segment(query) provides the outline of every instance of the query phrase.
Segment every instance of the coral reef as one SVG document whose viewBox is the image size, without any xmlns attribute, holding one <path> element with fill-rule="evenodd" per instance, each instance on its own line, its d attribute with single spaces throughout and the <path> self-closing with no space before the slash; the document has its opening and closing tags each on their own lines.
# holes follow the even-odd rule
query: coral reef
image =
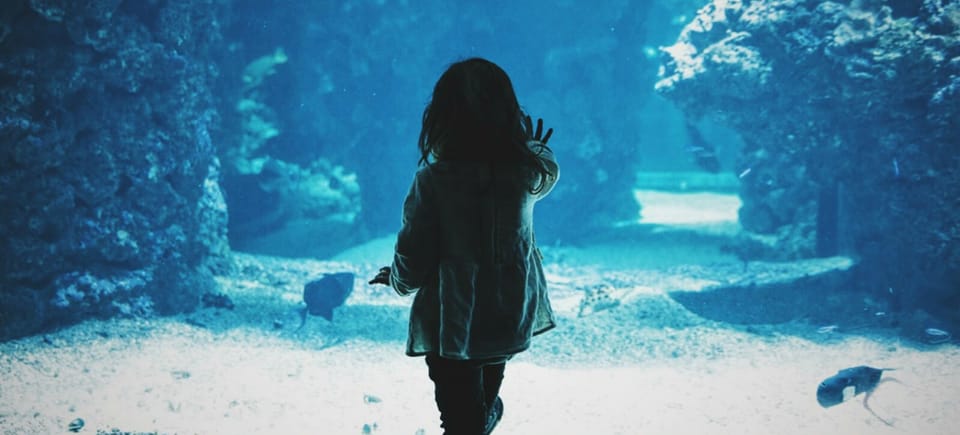
<svg viewBox="0 0 960 435">
<path fill-rule="evenodd" d="M 247 64 L 239 76 L 239 92 L 233 91 L 230 95 L 239 95 L 232 117 L 228 118 L 228 125 L 240 124 L 236 134 L 226 136 L 221 154 L 225 162 L 224 182 L 230 214 L 229 229 L 231 245 L 236 249 L 282 256 L 312 256 L 323 257 L 333 254 L 358 241 L 361 190 L 355 174 L 323 157 L 316 157 L 312 160 L 285 155 L 273 147 L 272 141 L 282 135 L 278 114 L 268 101 L 271 94 L 268 78 L 277 73 L 277 68 L 290 60 L 284 50 L 278 46 L 271 54 L 258 57 Z"/>
<path fill-rule="evenodd" d="M 216 72 L 207 61 L 208 51 L 219 43 L 218 0 L 155 2 L 20 0 L 4 4 L 4 11 L 16 11 L 15 18 L 2 17 L 7 30 L 0 47 L 0 203 L 0 340 L 91 316 L 163 314 L 194 309 L 204 291 L 214 284 L 210 272 L 227 266 L 226 207 L 218 185 L 218 165 L 210 132 L 217 127 L 218 118 L 209 89 Z"/>
<path fill-rule="evenodd" d="M 224 178 L 224 186 L 227 191 L 231 219 L 230 228 L 231 247 L 238 250 L 290 257 L 329 256 L 358 241 L 358 216 L 360 209 L 360 188 L 355 174 L 340 166 L 334 166 L 321 157 L 306 168 L 267 156 L 256 159 L 258 172 L 250 174 L 235 173 Z"/>
<path fill-rule="evenodd" d="M 736 171 L 741 174 L 743 242 L 732 248 L 748 259 L 760 257 L 787 259 L 839 254 L 859 257 L 857 284 L 891 301 L 895 310 L 925 309 L 960 322 L 960 172 L 957 139 L 960 135 L 957 91 L 960 62 L 960 4 L 941 0 L 828 2 L 807 0 L 746 1 L 716 0 L 700 10 L 697 17 L 685 27 L 674 45 L 663 48 L 665 60 L 656 89 L 693 118 L 713 118 L 739 131 L 745 143 Z"/>
</svg>

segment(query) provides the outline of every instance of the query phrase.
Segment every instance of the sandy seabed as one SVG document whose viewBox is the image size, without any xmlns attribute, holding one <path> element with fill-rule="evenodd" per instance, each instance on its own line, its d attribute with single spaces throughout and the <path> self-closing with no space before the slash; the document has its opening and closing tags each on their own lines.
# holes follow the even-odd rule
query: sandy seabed
<svg viewBox="0 0 960 435">
<path fill-rule="evenodd" d="M 960 352 L 954 344 L 929 345 L 900 339 L 893 333 L 810 324 L 802 319 L 767 325 L 736 325 L 699 317 L 669 297 L 669 290 L 695 290 L 722 281 L 749 280 L 749 273 L 776 274 L 777 267 L 746 269 L 728 266 L 671 268 L 668 264 L 724 262 L 723 255 L 701 246 L 688 249 L 671 240 L 644 245 L 647 252 L 631 252 L 612 245 L 567 250 L 546 249 L 548 279 L 559 327 L 535 339 L 532 347 L 508 363 L 501 393 L 506 409 L 495 434 L 956 434 L 960 422 Z M 0 434 L 64 434 L 77 418 L 85 422 L 79 433 L 242 434 L 440 434 L 439 418 L 424 360 L 403 355 L 409 299 L 398 297 L 389 289 L 365 285 L 365 278 L 388 261 L 392 240 L 380 240 L 328 262 L 236 255 L 237 275 L 220 279 L 222 290 L 236 304 L 233 309 L 206 308 L 178 317 L 90 321 L 46 334 L 0 343 Z M 861 365 L 897 369 L 882 376 L 897 379 L 878 386 L 869 402 L 877 417 L 863 407 L 863 394 L 826 410 L 815 401 L 818 383 L 841 369 Z M 357 284 L 347 303 L 336 310 L 333 322 L 312 316 L 299 328 L 303 283 L 335 270 L 356 272 Z M 578 258 L 596 258 L 603 268 Z"/>
<path fill-rule="evenodd" d="M 238 279 L 223 282 L 237 305 L 234 310 L 209 309 L 175 318 L 91 321 L 55 332 L 0 344 L 0 434 L 66 434 L 69 423 L 79 417 L 86 423 L 79 433 L 109 432 L 198 434 L 269 433 L 312 434 L 440 434 L 438 415 L 423 360 L 402 355 L 407 299 L 361 284 L 331 323 L 313 316 L 297 331 L 297 273 L 344 268 L 345 264 L 306 262 L 261 281 Z M 960 373 L 957 346 L 924 347 L 883 336 L 803 333 L 816 325 L 784 324 L 762 330 L 726 327 L 664 306 L 649 315 L 637 315 L 657 298 L 645 298 L 580 317 L 581 305 L 566 300 L 562 277 L 550 274 L 558 289 L 555 299 L 560 326 L 535 340 L 534 347 L 509 362 L 502 391 L 506 411 L 496 434 L 953 434 L 960 421 Z M 862 407 L 862 396 L 829 409 L 820 408 L 814 396 L 818 382 L 842 368 L 863 364 L 898 369 L 883 375 L 900 381 L 881 384 L 871 399 L 872 410 L 893 424 L 889 426 Z M 256 277 L 279 266 L 267 264 L 252 272 Z M 257 261 L 250 257 L 246 269 Z M 657 291 L 642 287 L 648 295 Z"/>
<path fill-rule="evenodd" d="M 119 431 L 191 434 L 267 433 L 314 434 L 437 434 L 438 416 L 422 359 L 401 356 L 402 344 L 356 340 L 320 349 L 313 343 L 297 343 L 264 331 L 239 329 L 220 334 L 167 319 L 163 321 L 88 323 L 48 336 L 49 345 L 38 338 L 3 344 L 0 433 L 66 433 L 69 422 L 80 417 L 87 423 L 80 433 Z M 707 359 L 695 357 L 593 364 L 587 348 L 575 361 L 553 362 L 536 348 L 509 363 L 502 390 L 506 411 L 497 434 L 873 434 L 953 434 L 959 421 L 957 350 L 953 347 L 924 351 L 856 337 L 825 346 L 783 337 L 736 344 L 737 354 Z M 899 368 L 892 376 L 901 381 L 882 384 L 871 399 L 872 409 L 893 424 L 889 427 L 860 406 L 861 397 L 826 410 L 817 405 L 814 392 L 819 381 L 837 368 L 864 363 Z"/>
</svg>

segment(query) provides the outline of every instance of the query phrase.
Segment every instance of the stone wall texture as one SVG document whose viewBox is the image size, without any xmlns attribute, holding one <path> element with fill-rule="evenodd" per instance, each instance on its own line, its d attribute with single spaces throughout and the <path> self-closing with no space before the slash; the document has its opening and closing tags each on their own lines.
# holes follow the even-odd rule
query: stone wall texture
<svg viewBox="0 0 960 435">
<path fill-rule="evenodd" d="M 210 132 L 219 122 L 208 86 L 218 73 L 206 59 L 219 41 L 216 0 L 166 2 L 105 0 L 12 0 L 4 3 L 0 19 L 0 240 L 0 340 L 91 317 L 173 313 L 192 309 L 213 283 L 211 272 L 226 262 L 226 208 L 217 182 L 218 167 Z"/>
<path fill-rule="evenodd" d="M 711 117 L 739 131 L 745 144 L 736 169 L 741 179 L 743 239 L 733 249 L 745 258 L 791 259 L 840 254 L 855 256 L 860 262 L 855 285 L 890 302 L 891 308 L 910 312 L 921 309 L 956 322 L 960 315 L 960 75 L 960 4 L 944 0 L 830 2 L 806 0 L 716 0 L 701 9 L 672 46 L 663 48 L 665 58 L 656 89 L 691 117 Z"/>
</svg>

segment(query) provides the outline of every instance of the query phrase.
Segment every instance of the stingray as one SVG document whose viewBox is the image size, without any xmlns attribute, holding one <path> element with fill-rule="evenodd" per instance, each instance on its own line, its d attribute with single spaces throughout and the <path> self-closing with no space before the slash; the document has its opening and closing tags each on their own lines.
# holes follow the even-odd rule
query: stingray
<svg viewBox="0 0 960 435">
<path fill-rule="evenodd" d="M 326 274 L 318 280 L 308 282 L 304 287 L 303 299 L 307 306 L 301 312 L 301 323 L 297 330 L 301 329 L 305 324 L 308 313 L 312 315 L 318 315 L 329 321 L 333 322 L 333 309 L 342 306 L 353 290 L 355 275 L 350 272 L 341 272 L 339 273 Z"/>
<path fill-rule="evenodd" d="M 889 378 L 881 380 L 882 372 L 896 369 L 886 368 L 879 369 L 866 366 L 858 366 L 840 370 L 837 374 L 826 379 L 820 383 L 817 392 L 818 403 L 825 408 L 839 404 L 864 392 L 863 406 L 875 417 L 887 425 L 892 427 L 892 423 L 876 414 L 870 407 L 868 401 L 874 391 L 879 384 L 889 381 L 900 382 L 895 379 Z"/>
</svg>

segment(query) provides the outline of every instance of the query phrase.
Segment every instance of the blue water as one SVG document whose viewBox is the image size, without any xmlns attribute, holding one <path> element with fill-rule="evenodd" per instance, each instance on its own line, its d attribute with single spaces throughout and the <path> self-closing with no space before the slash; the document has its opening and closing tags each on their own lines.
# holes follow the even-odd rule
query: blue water
<svg viewBox="0 0 960 435">
<path fill-rule="evenodd" d="M 440 433 L 423 362 L 403 356 L 410 300 L 367 283 L 381 266 L 390 264 L 404 196 L 418 167 L 417 137 L 434 82 L 451 63 L 471 57 L 488 58 L 509 73 L 523 109 L 555 131 L 549 143 L 561 167 L 561 182 L 536 208 L 537 237 L 558 325 L 518 358 L 505 384 L 508 408 L 500 433 L 950 433 L 958 419 L 957 333 L 960 329 L 960 229 L 959 213 L 960 6 L 951 1 L 796 2 L 652 1 L 240 0 L 55 2 L 17 0 L 0 6 L 0 374 L 0 433 L 121 432 L 125 430 L 165 433 Z M 898 369 L 883 374 L 898 380 L 879 387 L 872 415 L 862 394 L 829 409 L 816 403 L 816 385 L 839 370 L 860 365 Z M 303 294 L 309 283 L 331 272 L 353 280 L 332 301 Z M 306 305 L 317 298 L 325 305 L 314 315 Z"/>
<path fill-rule="evenodd" d="M 358 174 L 362 188 L 363 222 L 375 235 L 395 230 L 398 199 L 403 195 L 418 158 L 415 145 L 422 111 L 437 78 L 451 62 L 474 56 L 485 57 L 502 66 L 510 74 L 524 110 L 556 130 L 552 144 L 569 180 L 611 177 L 632 177 L 635 171 L 697 170 L 688 153 L 683 114 L 655 94 L 653 86 L 661 58 L 658 47 L 670 44 L 692 14 L 689 4 L 604 2 L 585 8 L 583 2 L 560 2 L 547 6 L 538 2 L 485 2 L 351 2 L 338 4 L 267 7 L 265 2 L 246 3 L 225 33 L 239 49 L 230 55 L 237 62 L 247 62 L 282 47 L 290 59 L 262 84 L 262 99 L 275 110 L 281 134 L 268 142 L 270 153 L 301 164 L 322 155 Z M 551 215 L 567 220 L 561 210 L 564 195 L 577 202 L 582 195 L 560 185 L 556 193 L 557 201 L 542 204 L 543 240 L 567 236 L 570 230 Z M 738 142 L 731 133 L 712 136 L 728 168 Z"/>
</svg>

